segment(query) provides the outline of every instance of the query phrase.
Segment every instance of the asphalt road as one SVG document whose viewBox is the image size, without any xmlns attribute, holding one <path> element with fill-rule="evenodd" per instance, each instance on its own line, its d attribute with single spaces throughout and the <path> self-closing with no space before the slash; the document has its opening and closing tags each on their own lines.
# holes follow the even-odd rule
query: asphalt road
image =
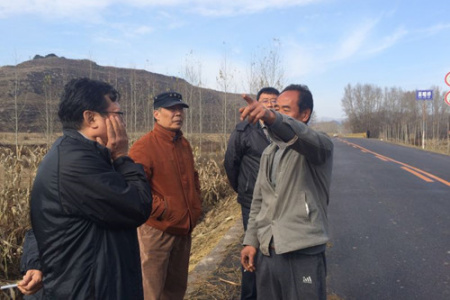
<svg viewBox="0 0 450 300">
<path fill-rule="evenodd" d="M 399 146 L 372 139 L 346 139 L 334 138 L 335 149 L 332 188 L 328 214 L 332 241 L 327 251 L 328 271 L 328 291 L 346 300 L 359 299 L 421 299 L 446 300 L 450 299 L 450 156 L 431 153 L 411 148 Z"/>
</svg>

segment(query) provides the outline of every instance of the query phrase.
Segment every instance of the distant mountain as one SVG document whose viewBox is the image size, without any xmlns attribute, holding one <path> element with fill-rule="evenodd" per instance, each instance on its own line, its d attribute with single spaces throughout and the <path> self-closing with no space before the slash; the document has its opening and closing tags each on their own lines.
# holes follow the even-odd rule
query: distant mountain
<svg viewBox="0 0 450 300">
<path fill-rule="evenodd" d="M 32 60 L 26 61 L 15 66 L 0 66 L 0 131 L 10 132 L 15 130 L 15 120 L 19 121 L 19 132 L 47 132 L 60 130 L 59 123 L 56 115 L 59 98 L 64 85 L 72 78 L 85 77 L 110 82 L 121 94 L 121 107 L 126 113 L 126 120 L 129 131 L 145 131 L 150 129 L 153 123 L 152 109 L 153 97 L 158 94 L 165 91 L 177 91 L 183 94 L 183 98 L 190 106 L 186 113 L 187 119 L 183 131 L 192 132 L 231 132 L 238 117 L 237 110 L 242 104 L 241 96 L 237 94 L 226 94 L 214 90 L 196 87 L 178 77 L 167 76 L 142 70 L 101 66 L 90 60 L 76 60 L 59 57 L 53 53 L 46 56 L 36 55 Z"/>
</svg>

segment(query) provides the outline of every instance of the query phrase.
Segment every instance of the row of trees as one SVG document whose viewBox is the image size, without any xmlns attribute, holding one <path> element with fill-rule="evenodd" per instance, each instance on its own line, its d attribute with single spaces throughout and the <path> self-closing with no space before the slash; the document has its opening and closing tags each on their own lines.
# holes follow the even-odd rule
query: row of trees
<svg viewBox="0 0 450 300">
<path fill-rule="evenodd" d="M 222 133 L 224 138 L 232 131 L 239 120 L 238 108 L 244 104 L 238 90 L 246 90 L 254 94 L 263 86 L 273 86 L 281 89 L 283 85 L 283 72 L 279 41 L 274 39 L 270 47 L 260 49 L 260 52 L 252 57 L 248 69 L 247 84 L 240 82 L 241 86 L 237 86 L 234 76 L 235 72 L 225 51 L 216 79 L 219 92 L 204 87 L 201 60 L 196 58 L 193 52 L 187 54 L 183 68 L 178 77 L 170 77 L 135 69 L 123 69 L 99 66 L 89 60 L 78 61 L 61 58 L 55 55 L 40 57 L 13 67 L 3 67 L 12 70 L 13 75 L 7 80 L 9 86 L 7 94 L 0 96 L 0 102 L 4 103 L 7 111 L 0 111 L 0 116 L 11 121 L 2 123 L 2 131 L 13 131 L 17 133 L 27 131 L 39 131 L 45 134 L 45 142 L 51 145 L 55 134 L 61 131 L 57 116 L 59 97 L 65 84 L 73 77 L 87 77 L 109 82 L 122 94 L 121 107 L 125 114 L 125 119 L 129 133 L 141 133 L 153 128 L 153 97 L 164 91 L 177 91 L 183 94 L 183 99 L 191 106 L 186 112 L 184 133 L 199 133 L 200 138 L 205 133 Z M 9 103 L 14 100 L 14 107 Z"/>
<path fill-rule="evenodd" d="M 357 84 L 353 86 L 349 84 L 344 88 L 344 95 L 342 99 L 342 105 L 347 116 L 349 125 L 352 132 L 363 132 L 370 131 L 372 137 L 376 137 L 399 140 L 410 144 L 421 145 L 423 135 L 427 139 L 447 139 L 450 119 L 450 108 L 444 101 L 444 92 L 437 87 L 433 87 L 433 100 L 416 100 L 416 91 L 405 91 L 398 87 L 384 88 L 369 84 Z"/>
<path fill-rule="evenodd" d="M 247 78 L 237 85 L 234 77 L 236 73 L 225 50 L 216 79 L 219 92 L 203 87 L 202 62 L 191 52 L 187 55 L 179 77 L 170 77 L 135 69 L 123 69 L 99 66 L 89 60 L 81 61 L 67 60 L 56 56 L 41 58 L 58 67 L 41 71 L 24 71 L 25 66 L 30 68 L 30 61 L 14 67 L 14 75 L 9 78 L 9 91 L 7 95 L 0 95 L 0 101 L 4 103 L 13 102 L 14 105 L 2 105 L 10 109 L 7 115 L 10 122 L 2 122 L 2 131 L 13 131 L 17 133 L 27 130 L 44 132 L 48 145 L 52 142 L 55 134 L 61 130 L 56 114 L 60 94 L 65 83 L 72 78 L 84 76 L 109 82 L 122 93 L 121 105 L 129 132 L 139 134 L 153 128 L 153 97 L 161 92 L 174 90 L 182 93 L 184 100 L 191 106 L 186 112 L 184 132 L 188 134 L 195 133 L 201 138 L 203 133 L 220 133 L 225 144 L 227 135 L 232 131 L 239 120 L 238 108 L 244 104 L 238 91 L 244 90 L 255 93 L 264 86 L 271 86 L 281 90 L 284 85 L 284 73 L 279 41 L 275 39 L 268 48 L 263 48 L 251 58 L 247 72 Z M 398 87 L 384 88 L 369 84 L 348 85 L 344 89 L 342 103 L 351 132 L 363 132 L 370 131 L 372 137 L 401 140 L 408 143 L 420 144 L 423 136 L 427 138 L 440 139 L 447 138 L 450 109 L 443 101 L 444 93 L 437 87 L 433 88 L 434 99 L 430 101 L 416 101 L 415 91 L 405 91 Z M 335 126 L 335 122 L 331 122 L 327 128 Z M 32 119 L 37 124 L 31 129 Z M 330 133 L 338 131 L 333 129 L 327 130 Z M 41 64 L 37 69 L 43 70 Z M 3 120 L 2 109 L 0 115 Z"/>
</svg>

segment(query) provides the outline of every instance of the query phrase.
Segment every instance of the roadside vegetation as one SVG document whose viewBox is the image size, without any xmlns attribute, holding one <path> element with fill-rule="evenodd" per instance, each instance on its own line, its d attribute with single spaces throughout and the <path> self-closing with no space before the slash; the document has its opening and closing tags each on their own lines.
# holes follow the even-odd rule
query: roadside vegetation
<svg viewBox="0 0 450 300">
<path fill-rule="evenodd" d="M 14 283 L 21 279 L 20 269 L 20 259 L 22 252 L 22 245 L 25 232 L 30 228 L 29 211 L 29 199 L 32 186 L 38 165 L 43 158 L 48 149 L 44 140 L 42 144 L 38 141 L 33 145 L 28 144 L 16 146 L 4 142 L 8 141 L 2 138 L 0 146 L 0 261 L 0 285 Z M 203 137 L 203 145 L 197 144 L 198 137 L 190 136 L 196 162 L 196 167 L 199 173 L 204 210 L 204 216 L 193 234 L 192 260 L 190 270 L 216 245 L 220 238 L 233 224 L 240 212 L 231 189 L 228 184 L 223 166 L 223 152 L 221 148 L 222 142 L 215 135 Z M 9 290 L 0 292 L 0 299 L 22 299 L 16 289 Z"/>
<path fill-rule="evenodd" d="M 368 132 L 371 138 L 376 138 L 412 146 L 423 147 L 429 150 L 450 154 L 449 142 L 450 136 L 450 107 L 444 101 L 445 92 L 438 87 L 431 87 L 433 100 L 417 100 L 416 91 L 410 91 L 395 87 L 381 87 L 371 84 L 359 84 L 353 85 L 349 84 L 345 87 L 342 102 L 342 108 L 348 118 L 344 125 L 348 132 Z"/>
</svg>

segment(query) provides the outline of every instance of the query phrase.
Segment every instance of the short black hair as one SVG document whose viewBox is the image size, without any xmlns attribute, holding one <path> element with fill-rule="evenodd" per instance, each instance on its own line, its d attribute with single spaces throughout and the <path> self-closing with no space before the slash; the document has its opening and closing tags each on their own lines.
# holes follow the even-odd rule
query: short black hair
<svg viewBox="0 0 450 300">
<path fill-rule="evenodd" d="M 109 105 L 105 98 L 106 94 L 114 103 L 120 99 L 120 95 L 115 88 L 108 83 L 87 78 L 77 78 L 71 80 L 65 85 L 63 93 L 60 100 L 59 106 L 58 115 L 63 127 L 77 130 L 81 129 L 83 118 L 83 112 L 87 110 L 103 113 L 107 109 Z"/>
<path fill-rule="evenodd" d="M 270 87 L 264 87 L 257 93 L 256 100 L 258 100 L 259 102 L 260 95 L 264 93 L 267 94 L 274 95 L 278 96 L 280 93 L 276 88 Z"/>
<path fill-rule="evenodd" d="M 286 91 L 298 91 L 299 93 L 298 105 L 300 111 L 307 109 L 310 109 L 310 114 L 308 120 L 305 122 L 308 123 L 312 115 L 313 111 L 313 97 L 311 92 L 308 87 L 309 86 L 298 84 L 291 84 L 289 85 L 283 89 L 282 93 Z"/>
</svg>

